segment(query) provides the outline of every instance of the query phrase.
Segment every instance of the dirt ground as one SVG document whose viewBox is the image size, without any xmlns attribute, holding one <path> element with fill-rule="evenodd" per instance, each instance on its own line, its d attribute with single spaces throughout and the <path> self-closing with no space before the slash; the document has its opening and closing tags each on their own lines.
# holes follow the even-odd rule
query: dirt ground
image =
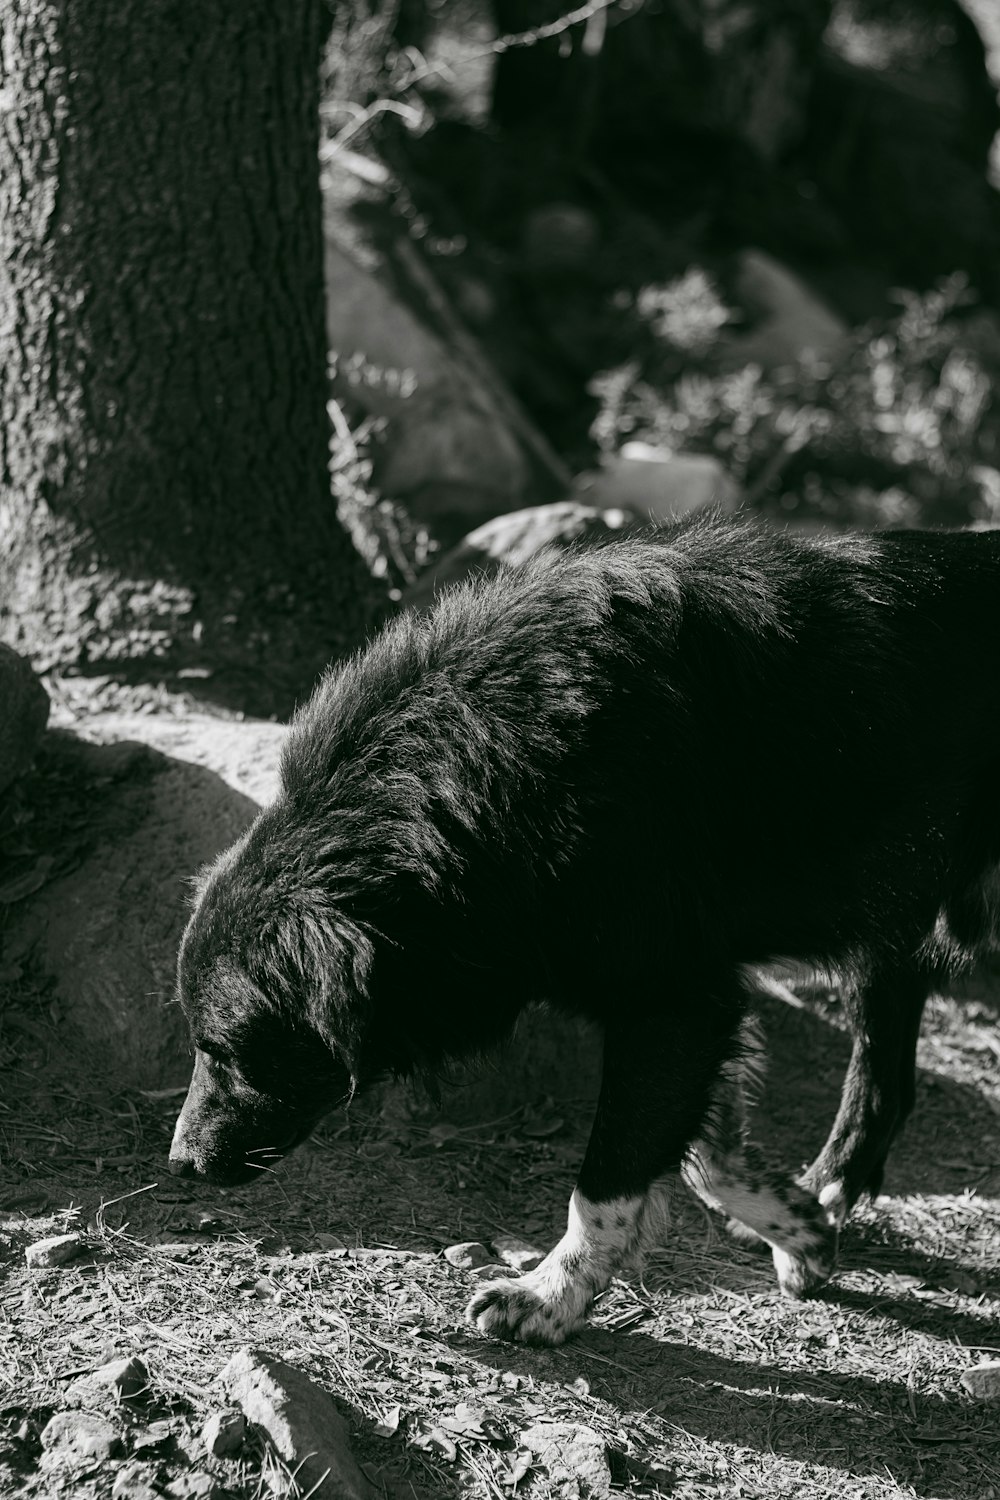
<svg viewBox="0 0 1000 1500">
<path fill-rule="evenodd" d="M 520 1435 L 541 1419 L 590 1427 L 608 1447 L 613 1493 L 679 1497 L 999 1500 L 1000 1408 L 967 1397 L 958 1380 L 963 1369 L 1000 1354 L 1000 971 L 983 973 L 961 993 L 932 1002 L 921 1046 L 917 1111 L 893 1155 L 884 1197 L 856 1214 L 844 1237 L 839 1275 L 818 1299 L 793 1305 L 778 1296 L 769 1259 L 739 1247 L 679 1188 L 670 1239 L 639 1278 L 601 1297 L 591 1327 L 561 1350 L 516 1349 L 487 1341 L 462 1321 L 475 1278 L 444 1260 L 445 1246 L 512 1233 L 545 1249 L 558 1234 L 589 1124 L 588 1098 L 545 1098 L 479 1124 L 403 1095 L 330 1118 L 311 1142 L 260 1185 L 224 1191 L 178 1182 L 165 1172 L 178 1091 L 111 1090 L 68 1042 L 51 982 L 33 961 L 0 966 L 0 1485 L 4 1497 L 256 1496 L 297 1489 L 256 1436 L 235 1459 L 208 1459 L 197 1435 L 207 1415 L 225 1405 L 216 1377 L 234 1350 L 251 1343 L 295 1364 L 332 1392 L 349 1422 L 356 1456 L 387 1498 L 587 1496 L 532 1463 Z M 756 1131 L 778 1159 L 796 1168 L 816 1150 L 832 1117 L 847 1053 L 835 992 L 812 978 L 785 979 L 784 993 L 762 1001 L 772 1060 Z M 146 1396 L 104 1407 L 122 1441 L 118 1456 L 62 1469 L 45 1457 L 39 1436 L 52 1414 L 81 1403 L 74 1380 L 118 1354 L 141 1355 L 151 1375 Z M 28 1270 L 23 1251 L 31 1241 L 73 1228 L 83 1235 L 86 1253 L 62 1269 Z"/>
</svg>

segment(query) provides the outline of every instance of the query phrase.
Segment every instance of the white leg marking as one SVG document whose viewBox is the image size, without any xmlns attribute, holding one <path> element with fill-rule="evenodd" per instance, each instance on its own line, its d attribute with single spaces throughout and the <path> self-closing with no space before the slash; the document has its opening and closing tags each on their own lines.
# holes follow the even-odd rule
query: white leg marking
<svg viewBox="0 0 1000 1500">
<path fill-rule="evenodd" d="M 536 1269 L 516 1280 L 505 1279 L 489 1282 L 470 1302 L 466 1314 L 483 1332 L 518 1341 L 558 1344 L 580 1327 L 595 1296 L 632 1261 L 639 1249 L 648 1196 L 617 1198 L 598 1203 L 590 1201 L 575 1188 L 570 1201 L 566 1233 Z"/>
<path fill-rule="evenodd" d="M 833 1272 L 836 1258 L 837 1233 L 815 1197 L 792 1181 L 778 1176 L 747 1157 L 757 1155 L 752 1147 L 721 1157 L 714 1156 L 710 1146 L 699 1142 L 692 1148 L 681 1170 L 685 1181 L 708 1206 L 727 1215 L 770 1246 L 780 1289 L 787 1297 L 802 1297 L 825 1283 Z"/>
</svg>

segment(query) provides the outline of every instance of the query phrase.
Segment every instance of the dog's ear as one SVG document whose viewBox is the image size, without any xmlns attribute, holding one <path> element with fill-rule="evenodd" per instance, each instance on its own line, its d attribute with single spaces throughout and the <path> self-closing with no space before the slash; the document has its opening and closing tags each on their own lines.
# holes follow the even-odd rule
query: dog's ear
<svg viewBox="0 0 1000 1500">
<path fill-rule="evenodd" d="M 348 1070 L 353 1093 L 361 1080 L 362 1056 L 371 1013 L 371 978 L 374 956 L 373 934 L 319 898 L 309 899 L 293 898 L 267 936 L 273 959 L 282 969 L 282 990 L 293 1014 L 306 1015 L 310 1029 L 320 1037 L 334 1057 Z"/>
</svg>

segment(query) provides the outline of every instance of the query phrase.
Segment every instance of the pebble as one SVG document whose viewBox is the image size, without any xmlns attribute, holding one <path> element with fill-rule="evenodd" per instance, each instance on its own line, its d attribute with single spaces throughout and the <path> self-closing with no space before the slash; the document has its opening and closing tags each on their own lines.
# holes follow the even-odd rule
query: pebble
<svg viewBox="0 0 1000 1500">
<path fill-rule="evenodd" d="M 963 1387 L 971 1396 L 981 1401 L 1000 1402 L 1000 1361 L 987 1361 L 965 1370 L 959 1379 Z"/>
<path fill-rule="evenodd" d="M 235 1408 L 230 1408 L 224 1411 L 213 1413 L 207 1420 L 202 1428 L 201 1437 L 205 1448 L 212 1456 L 219 1457 L 230 1455 L 238 1451 L 244 1441 L 246 1430 L 246 1422 L 242 1412 Z"/>
<path fill-rule="evenodd" d="M 462 1242 L 448 1247 L 444 1250 L 444 1257 L 454 1267 L 465 1270 L 475 1270 L 494 1263 L 496 1258 L 481 1242 Z"/>
<path fill-rule="evenodd" d="M 121 1467 L 115 1477 L 111 1489 L 112 1500 L 161 1500 L 161 1492 L 153 1486 L 149 1470 L 140 1463 L 128 1462 Z"/>
<path fill-rule="evenodd" d="M 24 1252 L 27 1265 L 34 1268 L 45 1268 L 61 1266 L 76 1258 L 82 1251 L 84 1246 L 80 1235 L 75 1232 L 38 1241 L 28 1246 Z"/>
<path fill-rule="evenodd" d="M 54 1414 L 41 1433 L 41 1444 L 51 1458 L 73 1462 L 104 1460 L 115 1456 L 121 1448 L 121 1440 L 117 1429 L 105 1419 L 83 1411 L 65 1411 Z"/>
<path fill-rule="evenodd" d="M 496 1236 L 492 1242 L 497 1256 L 507 1267 L 522 1273 L 532 1270 L 544 1259 L 544 1253 L 516 1236 Z"/>
</svg>

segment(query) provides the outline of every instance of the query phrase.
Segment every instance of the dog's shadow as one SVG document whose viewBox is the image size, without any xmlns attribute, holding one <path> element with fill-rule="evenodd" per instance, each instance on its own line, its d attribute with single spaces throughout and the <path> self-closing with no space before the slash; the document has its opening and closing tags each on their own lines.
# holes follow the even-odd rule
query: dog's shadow
<svg viewBox="0 0 1000 1500">
<path fill-rule="evenodd" d="M 845 1481 L 889 1472 L 898 1483 L 935 1500 L 962 1500 L 986 1487 L 998 1458 L 998 1435 L 987 1409 L 944 1394 L 912 1396 L 904 1372 L 891 1378 L 860 1377 L 849 1368 L 809 1371 L 762 1359 L 742 1359 L 669 1338 L 654 1338 L 640 1331 L 613 1334 L 592 1326 L 562 1350 L 525 1350 L 468 1338 L 465 1352 L 488 1369 L 561 1384 L 585 1374 L 592 1394 L 621 1409 L 662 1416 L 669 1428 L 715 1448 L 721 1444 L 840 1473 Z M 981 1485 L 975 1485 L 976 1443 L 983 1443 Z M 673 1447 L 678 1439 L 665 1435 L 665 1448 Z"/>
</svg>

